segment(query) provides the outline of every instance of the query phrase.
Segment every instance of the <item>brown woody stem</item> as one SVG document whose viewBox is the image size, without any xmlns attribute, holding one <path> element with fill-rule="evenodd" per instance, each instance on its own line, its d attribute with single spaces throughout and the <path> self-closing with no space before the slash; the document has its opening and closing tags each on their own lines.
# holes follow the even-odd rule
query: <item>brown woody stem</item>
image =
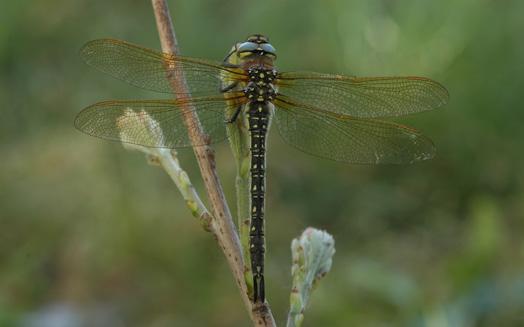
<svg viewBox="0 0 524 327">
<path fill-rule="evenodd" d="M 276 326 L 267 302 L 254 307 L 248 297 L 244 276 L 244 265 L 239 238 L 235 228 L 230 210 L 227 204 L 221 184 L 217 175 L 214 152 L 211 147 L 205 145 L 193 147 L 212 209 L 213 217 L 210 228 L 225 256 L 235 279 L 245 306 L 251 312 L 251 318 L 256 326 Z M 163 52 L 175 55 L 179 54 L 179 49 L 166 0 L 152 0 L 153 7 L 162 48 Z M 208 137 L 203 131 L 193 107 L 189 104 L 181 107 L 190 138 L 193 144 L 205 144 Z M 170 82 L 175 94 L 190 94 L 185 79 L 182 74 L 180 78 L 170 78 Z"/>
</svg>

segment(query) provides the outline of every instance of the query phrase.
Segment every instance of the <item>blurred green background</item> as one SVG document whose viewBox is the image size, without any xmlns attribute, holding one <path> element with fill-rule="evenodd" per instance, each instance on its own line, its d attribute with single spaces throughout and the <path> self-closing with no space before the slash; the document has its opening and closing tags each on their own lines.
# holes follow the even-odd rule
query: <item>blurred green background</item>
<svg viewBox="0 0 524 327">
<path fill-rule="evenodd" d="M 332 271 L 314 293 L 304 326 L 524 326 L 524 127 L 524 41 L 524 1 L 467 0 L 371 0 L 173 1 L 169 2 L 183 55 L 221 60 L 233 43 L 254 32 L 268 35 L 280 54 L 277 63 L 280 70 L 307 70 L 363 76 L 398 75 L 428 76 L 444 84 L 451 93 L 450 103 L 444 108 L 400 120 L 424 131 L 437 144 L 438 156 L 433 160 L 409 166 L 351 166 L 318 159 L 287 146 L 273 129 L 268 158 L 267 242 L 267 292 L 277 321 L 282 325 L 286 315 L 290 283 L 290 241 L 310 225 L 334 234 L 337 250 Z M 78 48 L 89 39 L 112 36 L 159 50 L 156 27 L 149 1 L 25 0 L 1 2 L 0 15 L 0 326 L 246 326 L 250 323 L 224 259 L 213 240 L 190 215 L 173 183 L 161 169 L 148 165 L 141 153 L 125 151 L 120 145 L 89 137 L 73 129 L 74 116 L 85 106 L 104 99 L 163 97 L 119 82 L 86 66 L 78 57 Z M 234 205 L 234 163 L 227 144 L 216 146 L 218 167 L 230 204 Z M 180 151 L 183 165 L 203 191 L 191 150 Z"/>
</svg>

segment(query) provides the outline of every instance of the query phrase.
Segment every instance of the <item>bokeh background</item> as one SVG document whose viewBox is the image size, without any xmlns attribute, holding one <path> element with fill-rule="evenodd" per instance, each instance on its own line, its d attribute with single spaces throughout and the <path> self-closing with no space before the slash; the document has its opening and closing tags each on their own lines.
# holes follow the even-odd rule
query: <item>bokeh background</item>
<svg viewBox="0 0 524 327">
<path fill-rule="evenodd" d="M 420 129 L 437 143 L 438 155 L 434 160 L 407 166 L 359 166 L 334 163 L 304 154 L 286 145 L 273 129 L 269 148 L 267 218 L 267 291 L 276 319 L 282 326 L 287 312 L 290 283 L 290 241 L 309 225 L 326 230 L 335 236 L 337 250 L 332 271 L 319 287 L 306 314 L 305 326 L 524 326 L 524 95 L 524 18 L 524 2 L 516 0 L 424 0 L 370 0 L 169 1 L 183 55 L 221 60 L 232 44 L 252 33 L 266 33 L 279 52 L 278 67 L 282 70 L 307 70 L 364 76 L 415 75 L 430 77 L 446 85 L 452 97 L 447 107 L 399 120 Z M 119 82 L 86 66 L 78 57 L 78 48 L 89 39 L 112 36 L 159 50 L 159 42 L 149 1 L 25 0 L 0 3 L 0 326 L 246 326 L 250 323 L 224 259 L 213 240 L 190 215 L 173 183 L 161 169 L 148 165 L 141 153 L 125 151 L 121 145 L 85 136 L 73 128 L 74 116 L 85 106 L 104 99 L 163 97 Z M 227 144 L 216 146 L 218 167 L 230 204 L 234 205 L 234 163 Z M 201 192 L 202 186 L 191 150 L 180 151 L 182 163 Z"/>
</svg>

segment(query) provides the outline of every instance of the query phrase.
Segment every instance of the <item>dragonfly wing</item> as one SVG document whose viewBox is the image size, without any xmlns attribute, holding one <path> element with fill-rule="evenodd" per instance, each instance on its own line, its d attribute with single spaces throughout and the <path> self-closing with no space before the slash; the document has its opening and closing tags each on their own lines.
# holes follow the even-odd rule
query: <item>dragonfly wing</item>
<svg viewBox="0 0 524 327">
<path fill-rule="evenodd" d="M 300 107 L 288 101 L 277 99 L 274 104 L 279 107 L 276 111 L 276 120 L 279 132 L 286 142 L 302 151 L 324 158 L 347 163 L 370 164 L 398 164 L 415 162 L 432 158 L 436 152 L 432 141 L 416 130 L 398 124 L 370 119 L 359 118 L 322 111 L 306 107 Z"/>
<path fill-rule="evenodd" d="M 226 137 L 225 129 L 226 109 L 226 103 L 223 97 L 210 97 L 208 98 L 201 98 L 174 100 L 117 101 L 106 101 L 97 103 L 82 110 L 75 119 L 75 126 L 84 133 L 104 139 L 142 145 L 149 147 L 158 147 L 173 148 L 189 146 L 196 146 L 223 141 Z M 182 109 L 198 113 L 201 126 L 209 137 L 197 144 L 192 143 L 188 135 L 189 130 L 194 129 L 194 125 L 186 126 Z"/>
<path fill-rule="evenodd" d="M 184 77 L 191 95 L 193 96 L 217 94 L 222 84 L 222 80 L 233 80 L 241 79 L 244 75 L 241 70 L 223 67 L 220 63 L 206 60 L 172 55 L 159 52 L 116 39 L 98 39 L 87 43 L 80 49 L 80 54 L 85 62 L 103 72 L 141 88 L 164 93 L 173 93 L 180 97 L 188 96 L 188 93 L 180 89 L 174 91 L 169 79 L 180 81 Z"/>
<path fill-rule="evenodd" d="M 333 112 L 363 118 L 389 117 L 405 115 L 435 109 L 447 103 L 449 95 L 446 89 L 440 84 L 430 79 L 419 77 L 378 77 L 362 78 L 307 72 L 289 72 L 280 74 L 276 82 L 280 93 L 290 98 L 298 99 L 306 105 L 323 108 Z"/>
</svg>

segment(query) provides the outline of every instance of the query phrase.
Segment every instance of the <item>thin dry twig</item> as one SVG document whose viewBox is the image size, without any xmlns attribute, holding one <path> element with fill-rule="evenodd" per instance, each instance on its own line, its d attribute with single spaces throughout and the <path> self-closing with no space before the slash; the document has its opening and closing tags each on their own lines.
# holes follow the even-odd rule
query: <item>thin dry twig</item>
<svg viewBox="0 0 524 327">
<path fill-rule="evenodd" d="M 240 291 L 244 304 L 251 314 L 251 318 L 256 326 L 276 326 L 268 304 L 253 305 L 248 297 L 243 270 L 244 266 L 240 242 L 235 228 L 230 210 L 225 199 L 224 193 L 215 168 L 215 162 L 214 151 L 208 146 L 198 146 L 193 148 L 211 205 L 214 218 L 210 228 L 225 256 L 234 275 L 236 283 Z M 175 55 L 179 53 L 178 45 L 166 0 L 152 0 L 158 30 L 163 52 Z M 189 132 L 189 136 L 193 144 L 205 144 L 206 136 L 192 107 L 188 105 L 182 107 L 185 122 Z M 180 78 L 169 78 L 173 90 L 179 94 L 189 94 L 188 89 L 184 76 Z"/>
</svg>

